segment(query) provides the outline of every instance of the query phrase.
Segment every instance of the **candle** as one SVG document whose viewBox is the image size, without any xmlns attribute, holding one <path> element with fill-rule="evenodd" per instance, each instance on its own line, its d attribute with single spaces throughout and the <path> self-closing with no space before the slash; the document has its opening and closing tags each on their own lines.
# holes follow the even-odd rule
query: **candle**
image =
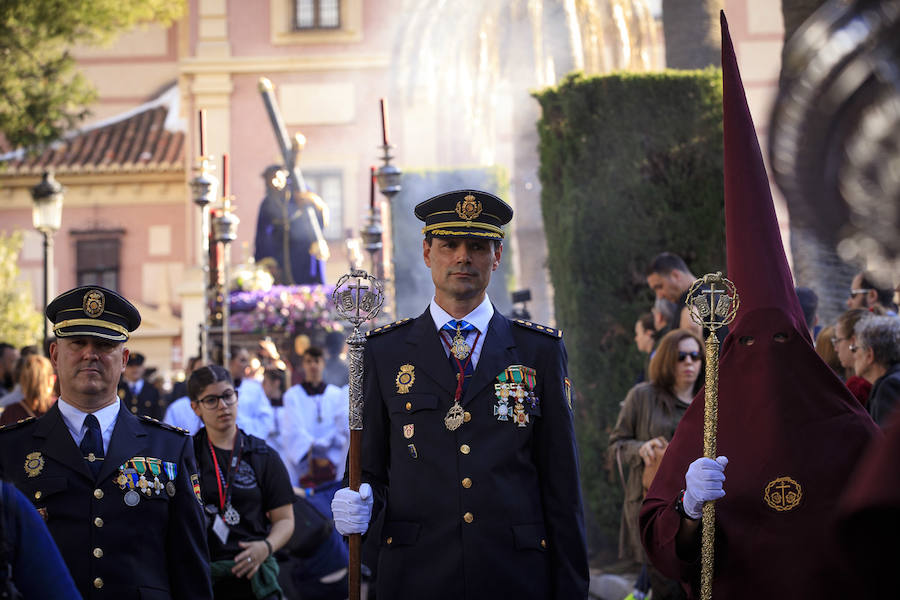
<svg viewBox="0 0 900 600">
<path fill-rule="evenodd" d="M 222 162 L 222 188 L 223 198 L 227 198 L 229 194 L 229 169 L 228 171 L 229 158 L 228 153 L 223 153 Z"/>
<path fill-rule="evenodd" d="M 206 113 L 205 109 L 199 109 L 199 127 L 200 149 L 200 156 L 202 157 L 206 156 L 206 136 L 205 119 Z"/>
<path fill-rule="evenodd" d="M 380 101 L 381 118 L 383 139 L 383 145 L 389 145 L 388 124 L 387 113 L 387 103 L 385 98 L 381 98 Z"/>
<path fill-rule="evenodd" d="M 374 211 L 375 207 L 375 182 L 376 178 L 375 173 L 375 167 L 370 165 L 370 210 Z"/>
</svg>

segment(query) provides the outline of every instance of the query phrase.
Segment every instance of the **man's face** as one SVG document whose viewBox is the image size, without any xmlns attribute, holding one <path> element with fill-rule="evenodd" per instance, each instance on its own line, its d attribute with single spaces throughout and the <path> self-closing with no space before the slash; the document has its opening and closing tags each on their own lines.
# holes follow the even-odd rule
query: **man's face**
<svg viewBox="0 0 900 600">
<path fill-rule="evenodd" d="M 317 384 L 321 382 L 323 378 L 323 373 L 325 364 L 324 357 L 316 357 L 308 355 L 304 355 L 301 363 L 304 374 L 304 381 L 314 384 Z"/>
<path fill-rule="evenodd" d="M 132 382 L 136 382 L 142 378 L 145 370 L 143 365 L 131 364 L 133 365 L 127 365 L 125 369 L 125 377 L 128 381 Z"/>
<path fill-rule="evenodd" d="M 58 374 L 61 396 L 67 401 L 86 407 L 102 407 L 115 397 L 118 382 L 125 368 L 130 353 L 123 343 L 87 336 L 61 337 L 50 346 L 50 359 Z"/>
<path fill-rule="evenodd" d="M 246 349 L 242 349 L 230 359 L 230 373 L 233 378 L 242 378 L 248 375 L 250 365 L 249 354 Z"/>
<path fill-rule="evenodd" d="M 854 294 L 853 290 L 861 290 L 862 286 L 862 274 L 857 274 L 853 279 L 851 283 L 851 288 L 846 303 L 847 309 L 864 308 L 868 308 L 869 304 L 868 299 L 868 291 L 860 291 Z"/>
<path fill-rule="evenodd" d="M 673 271 L 666 275 L 656 273 L 652 273 L 646 277 L 648 285 L 655 294 L 656 298 L 660 299 L 664 299 L 677 303 L 683 291 L 678 283 L 677 271 Z"/>
<path fill-rule="evenodd" d="M 12 374 L 14 370 L 15 364 L 19 357 L 19 352 L 14 348 L 5 348 L 0 357 L 0 374 Z"/>
<path fill-rule="evenodd" d="M 496 251 L 490 241 L 473 239 L 455 239 L 433 238 L 432 243 L 423 242 L 423 255 L 425 264 L 431 269 L 432 277 L 435 287 L 435 296 L 439 303 L 450 300 L 463 301 L 480 297 L 488 286 L 492 272 L 499 267 L 502 251 L 502 244 L 497 244 Z"/>
</svg>

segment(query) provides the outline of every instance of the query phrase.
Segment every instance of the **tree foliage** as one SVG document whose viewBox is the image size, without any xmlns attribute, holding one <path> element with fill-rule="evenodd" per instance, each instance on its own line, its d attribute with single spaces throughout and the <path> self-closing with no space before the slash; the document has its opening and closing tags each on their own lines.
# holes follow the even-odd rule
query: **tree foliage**
<svg viewBox="0 0 900 600">
<path fill-rule="evenodd" d="M 18 255 L 22 246 L 22 232 L 15 232 L 9 235 L 0 234 L 0 341 L 7 342 L 17 347 L 34 344 L 39 341 L 42 326 L 41 315 L 34 307 L 28 284 L 20 279 L 18 264 Z"/>
<path fill-rule="evenodd" d="M 667 249 L 682 256 L 696 274 L 725 269 L 721 86 L 720 70 L 711 68 L 701 71 L 670 71 L 646 74 L 621 73 L 597 77 L 570 76 L 561 85 L 537 95 L 544 113 L 539 123 L 543 214 L 548 246 L 548 265 L 553 285 L 557 323 L 564 331 L 576 395 L 576 424 L 581 460 L 581 480 L 588 513 L 589 537 L 593 551 L 616 547 L 622 496 L 620 483 L 605 469 L 608 434 L 614 425 L 621 403 L 643 365 L 633 341 L 633 325 L 640 314 L 648 311 L 654 299 L 645 282 L 644 270 L 656 254 Z"/>
<path fill-rule="evenodd" d="M 0 4 L 0 55 L 3 65 L 0 75 L 0 130 L 13 147 L 35 148 L 57 139 L 73 128 L 88 114 L 87 107 L 95 97 L 95 90 L 77 70 L 71 50 L 75 44 L 98 44 L 109 42 L 115 34 L 126 30 L 141 22 L 156 21 L 167 23 L 181 15 L 185 7 L 185 0 L 3 0 Z"/>
</svg>

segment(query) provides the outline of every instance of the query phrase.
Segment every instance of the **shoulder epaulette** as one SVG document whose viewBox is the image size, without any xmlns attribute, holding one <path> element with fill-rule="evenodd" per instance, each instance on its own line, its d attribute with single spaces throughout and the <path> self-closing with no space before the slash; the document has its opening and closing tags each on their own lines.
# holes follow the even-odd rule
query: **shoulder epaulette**
<svg viewBox="0 0 900 600">
<path fill-rule="evenodd" d="M 142 421 L 146 423 L 151 423 L 163 429 L 180 433 L 184 435 L 191 436 L 190 431 L 185 429 L 162 422 L 154 418 L 144 415 L 139 415 L 138 418 Z"/>
<path fill-rule="evenodd" d="M 543 333 L 547 335 L 558 339 L 562 338 L 563 334 L 561 330 L 547 326 L 534 323 L 533 322 L 521 319 L 514 319 L 513 322 L 522 327 Z"/>
<path fill-rule="evenodd" d="M 405 318 L 394 322 L 374 329 L 366 332 L 366 337 L 379 334 L 384 333 L 405 324 L 412 322 L 412 318 Z"/>
<path fill-rule="evenodd" d="M 32 422 L 36 420 L 36 417 L 30 416 L 12 423 L 0 427 L 0 432 L 9 431 L 20 427 L 28 423 Z"/>
</svg>

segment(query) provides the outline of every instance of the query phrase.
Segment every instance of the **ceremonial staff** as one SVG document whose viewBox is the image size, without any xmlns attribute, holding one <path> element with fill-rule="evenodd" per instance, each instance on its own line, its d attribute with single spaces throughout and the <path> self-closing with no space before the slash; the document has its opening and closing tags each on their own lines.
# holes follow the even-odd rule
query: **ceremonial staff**
<svg viewBox="0 0 900 600">
<path fill-rule="evenodd" d="M 384 291 L 383 284 L 364 270 L 353 270 L 348 274 L 344 274 L 337 283 L 332 297 L 339 315 L 353 325 L 353 331 L 347 340 L 349 348 L 349 421 L 350 435 L 349 458 L 349 488 L 358 492 L 361 484 L 361 461 L 360 452 L 362 440 L 363 419 L 363 357 L 365 338 L 359 331 L 360 324 L 375 318 L 384 302 Z M 361 534 L 351 534 L 349 538 L 349 564 L 348 583 L 350 600 L 360 600 Z"/>
<path fill-rule="evenodd" d="M 712 274 L 707 274 L 693 283 L 687 294 L 686 302 L 689 306 L 692 320 L 709 332 L 705 342 L 706 373 L 705 378 L 705 406 L 703 436 L 704 450 L 704 457 L 715 460 L 717 455 L 718 387 L 719 342 L 715 331 L 731 323 L 735 318 L 740 301 L 734 284 L 720 273 Z M 708 501 L 703 504 L 702 515 L 701 581 L 700 600 L 711 600 L 714 558 L 715 505 L 713 501 Z"/>
</svg>

